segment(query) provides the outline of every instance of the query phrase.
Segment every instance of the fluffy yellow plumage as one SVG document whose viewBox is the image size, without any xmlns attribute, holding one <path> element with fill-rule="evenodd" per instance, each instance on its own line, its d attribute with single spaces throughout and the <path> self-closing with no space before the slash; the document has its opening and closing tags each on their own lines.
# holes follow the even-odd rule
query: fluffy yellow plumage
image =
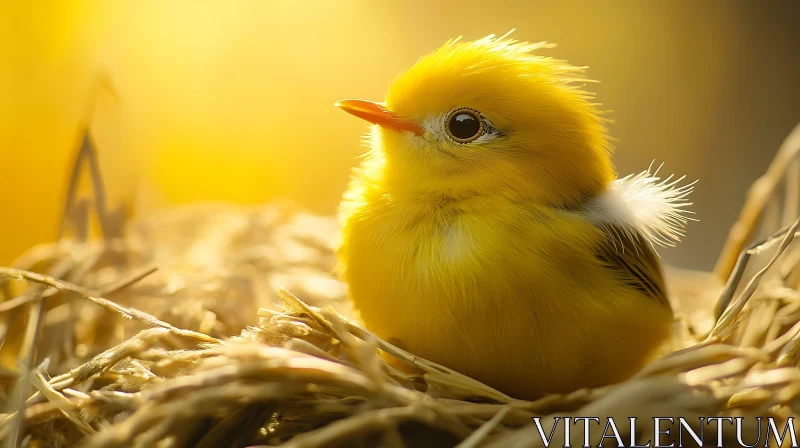
<svg viewBox="0 0 800 448">
<path fill-rule="evenodd" d="M 374 124 L 368 139 L 370 150 L 355 176 L 341 206 L 343 230 L 339 256 L 352 299 L 366 326 L 384 339 L 397 339 L 405 349 L 475 378 L 518 398 L 534 398 L 548 392 L 563 392 L 621 381 L 643 366 L 668 334 L 672 319 L 657 259 L 650 244 L 675 242 L 686 219 L 681 212 L 691 186 L 677 188 L 646 173 L 616 181 L 605 127 L 588 94 L 574 86 L 583 72 L 562 61 L 531 54 L 541 46 L 491 36 L 474 42 L 449 42 L 395 79 L 384 104 L 353 100 L 337 103 L 341 108 Z"/>
</svg>

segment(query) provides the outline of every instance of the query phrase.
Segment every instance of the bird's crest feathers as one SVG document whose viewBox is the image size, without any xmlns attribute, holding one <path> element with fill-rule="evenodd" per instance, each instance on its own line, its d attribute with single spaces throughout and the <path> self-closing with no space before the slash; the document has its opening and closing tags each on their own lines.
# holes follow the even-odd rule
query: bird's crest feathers
<svg viewBox="0 0 800 448">
<path fill-rule="evenodd" d="M 587 67 L 570 65 L 566 60 L 536 54 L 537 50 L 555 48 L 557 44 L 544 41 L 536 42 L 520 41 L 509 37 L 513 29 L 499 37 L 493 34 L 473 41 L 463 41 L 461 36 L 449 40 L 437 50 L 419 60 L 428 70 L 438 65 L 451 67 L 460 65 L 461 75 L 467 75 L 502 66 L 518 66 L 521 70 L 518 74 L 524 76 L 547 75 L 559 77 L 559 81 L 568 84 L 574 82 L 597 82 L 584 76 Z M 583 92 L 590 96 L 590 92 Z"/>
</svg>

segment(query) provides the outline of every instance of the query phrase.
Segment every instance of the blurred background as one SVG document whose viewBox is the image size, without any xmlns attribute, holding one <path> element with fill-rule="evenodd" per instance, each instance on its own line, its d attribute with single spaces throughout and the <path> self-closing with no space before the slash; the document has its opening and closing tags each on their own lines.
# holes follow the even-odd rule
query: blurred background
<svg viewBox="0 0 800 448">
<path fill-rule="evenodd" d="M 22 1 L 0 0 L 0 264 L 8 263 L 31 245 L 55 239 L 71 167 L 80 139 L 80 123 L 98 73 L 106 73 L 117 93 L 118 101 L 108 94 L 97 96 L 91 127 L 112 206 L 125 204 L 137 216 L 182 203 L 202 201 L 264 202 L 274 198 L 289 198 L 316 212 L 332 214 L 363 149 L 360 142 L 367 125 L 335 109 L 332 102 L 349 96 L 381 100 L 393 76 L 455 35 L 473 39 L 515 28 L 515 39 L 558 43 L 548 54 L 590 67 L 589 76 L 602 82 L 590 86 L 615 121 L 610 132 L 618 139 L 615 163 L 621 175 L 642 170 L 653 160 L 665 162 L 665 170 L 701 180 L 693 197 L 699 222 L 690 224 L 684 244 L 660 252 L 667 261 L 681 267 L 711 269 L 751 182 L 763 173 L 781 142 L 800 118 L 800 1 L 617 1 L 613 2 L 433 0 L 379 1 L 369 0 L 253 1 Z"/>
</svg>

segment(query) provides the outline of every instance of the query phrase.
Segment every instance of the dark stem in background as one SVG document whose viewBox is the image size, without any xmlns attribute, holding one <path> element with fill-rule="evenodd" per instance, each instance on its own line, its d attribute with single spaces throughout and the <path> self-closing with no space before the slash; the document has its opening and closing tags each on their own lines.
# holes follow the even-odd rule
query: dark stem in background
<svg viewBox="0 0 800 448">
<path fill-rule="evenodd" d="M 121 205 L 115 210 L 108 210 L 108 205 L 106 201 L 106 192 L 99 164 L 97 152 L 90 133 L 90 125 L 98 98 L 101 93 L 108 93 L 119 103 L 119 98 L 109 79 L 106 74 L 99 74 L 92 86 L 87 103 L 87 108 L 80 123 L 81 137 L 80 148 L 77 152 L 71 175 L 58 236 L 59 239 L 65 237 L 68 227 L 72 228 L 78 241 L 86 241 L 89 236 L 89 213 L 90 201 L 94 206 L 100 225 L 103 238 L 108 241 L 122 236 L 124 217 L 124 209 Z M 85 161 L 88 167 L 92 183 L 93 197 L 91 201 L 78 198 L 78 188 Z"/>
</svg>

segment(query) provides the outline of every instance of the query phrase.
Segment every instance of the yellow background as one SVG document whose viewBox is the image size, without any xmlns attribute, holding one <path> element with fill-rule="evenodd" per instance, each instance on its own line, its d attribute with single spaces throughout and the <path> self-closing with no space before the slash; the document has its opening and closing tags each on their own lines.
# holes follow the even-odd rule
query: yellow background
<svg viewBox="0 0 800 448">
<path fill-rule="evenodd" d="M 689 236 L 679 248 L 662 252 L 668 261 L 688 267 L 710 268 L 749 185 L 764 169 L 782 139 L 800 117 L 798 16 L 793 1 L 762 7 L 756 2 L 639 2 L 557 2 L 450 0 L 376 1 L 100 1 L 4 1 L 0 5 L 0 263 L 6 263 L 30 245 L 54 239 L 63 202 L 68 169 L 78 143 L 78 126 L 91 84 L 100 72 L 107 73 L 119 94 L 119 104 L 107 95 L 100 96 L 92 125 L 112 203 L 135 199 L 137 213 L 146 213 L 171 204 L 203 200 L 223 200 L 256 203 L 276 197 L 289 197 L 320 213 L 333 213 L 358 154 L 365 124 L 332 108 L 333 101 L 351 96 L 380 100 L 393 76 L 448 39 L 458 35 L 471 39 L 516 28 L 516 39 L 558 42 L 551 54 L 591 68 L 588 74 L 602 83 L 591 86 L 616 121 L 610 130 L 619 141 L 615 160 L 621 174 L 646 168 L 652 159 L 666 162 L 665 169 L 700 179 L 694 199 L 701 222 L 689 226 Z"/>
</svg>

